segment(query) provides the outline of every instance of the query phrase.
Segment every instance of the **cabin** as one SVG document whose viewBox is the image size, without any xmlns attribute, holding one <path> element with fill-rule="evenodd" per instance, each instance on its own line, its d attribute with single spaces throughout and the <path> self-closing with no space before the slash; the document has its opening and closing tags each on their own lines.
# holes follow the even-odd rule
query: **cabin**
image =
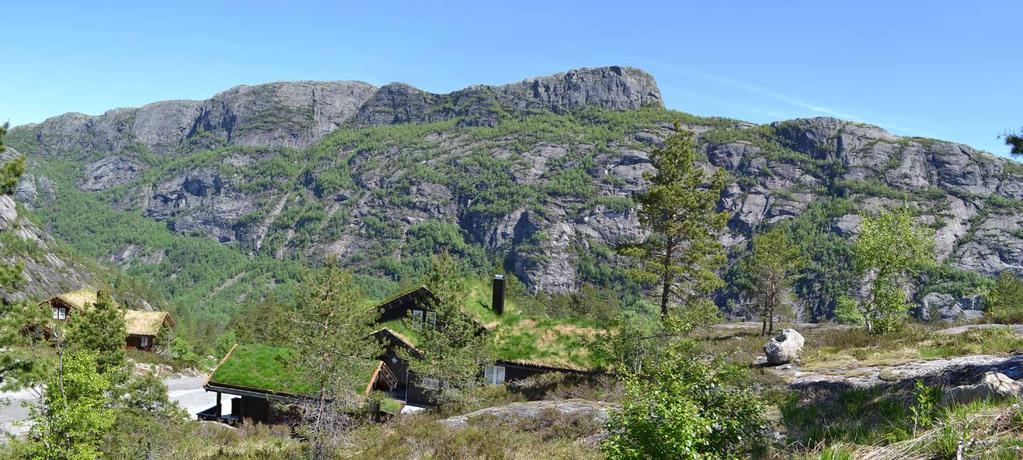
<svg viewBox="0 0 1023 460">
<path fill-rule="evenodd" d="M 293 405 L 308 399 L 311 392 L 301 370 L 291 365 L 289 358 L 294 354 L 290 348 L 261 345 L 235 345 L 220 362 L 203 386 L 207 391 L 216 393 L 216 405 L 197 413 L 198 420 L 216 421 L 232 425 L 239 425 L 245 420 L 258 423 L 296 425 L 300 416 L 292 409 Z M 353 390 L 360 394 L 368 395 L 376 385 L 382 362 L 367 360 L 360 368 L 354 382 Z"/>
<path fill-rule="evenodd" d="M 61 294 L 39 304 L 44 308 L 50 308 L 52 320 L 66 321 L 71 314 L 76 311 L 83 311 L 96 303 L 98 296 L 98 291 L 88 288 L 84 288 L 74 291 Z"/>
<path fill-rule="evenodd" d="M 176 325 L 168 312 L 160 311 L 147 311 L 125 310 L 125 323 L 127 336 L 126 341 L 126 347 L 143 351 L 151 351 L 161 337 L 169 330 Z"/>
<path fill-rule="evenodd" d="M 516 351 L 502 348 L 501 339 L 515 340 L 517 333 L 536 335 L 539 331 L 543 337 L 556 343 L 560 341 L 580 343 L 579 334 L 591 336 L 597 331 L 571 327 L 554 327 L 540 332 L 536 327 L 537 322 L 531 319 L 505 315 L 506 297 L 506 284 L 503 275 L 497 275 L 492 279 L 490 303 L 486 304 L 475 298 L 476 305 L 462 309 L 464 313 L 479 326 L 479 333 L 492 333 L 498 335 L 497 358 L 494 363 L 480 370 L 485 382 L 492 384 L 502 384 L 554 372 L 569 374 L 596 375 L 582 355 L 586 351 L 580 346 L 573 350 L 559 350 L 568 354 L 560 353 L 548 347 L 538 346 L 535 356 L 517 356 Z M 423 352 L 417 348 L 417 332 L 427 327 L 437 327 L 437 315 L 431 310 L 437 298 L 427 287 L 420 287 L 396 297 L 378 306 L 380 328 L 372 336 L 384 345 L 385 353 L 378 358 L 383 364 L 381 377 L 375 381 L 375 389 L 407 404 L 427 406 L 432 404 L 430 393 L 439 387 L 439 382 L 419 378 L 409 370 L 409 364 L 401 357 L 409 354 L 421 356 Z"/>
<path fill-rule="evenodd" d="M 502 384 L 552 372 L 590 376 L 598 374 L 589 365 L 589 356 L 582 339 L 598 333 L 595 329 L 562 323 L 546 318 L 540 320 L 525 317 L 518 311 L 506 311 L 505 279 L 499 275 L 492 280 L 489 298 L 483 298 L 486 286 L 476 286 L 461 312 L 478 325 L 478 334 L 495 334 L 497 355 L 494 363 L 478 371 L 488 384 Z M 290 349 L 261 345 L 236 345 L 222 360 L 204 386 L 205 390 L 217 393 L 217 404 L 197 415 L 199 419 L 237 424 L 246 419 L 262 423 L 291 423 L 297 419 L 286 407 L 307 398 L 308 390 L 301 387 L 300 370 L 289 368 Z M 386 412 L 400 411 L 403 406 L 429 406 L 435 404 L 433 396 L 442 382 L 416 376 L 404 357 L 422 356 L 423 352 L 417 345 L 422 329 L 441 326 L 433 309 L 438 299 L 427 287 L 418 287 L 379 304 L 377 328 L 367 339 L 381 342 L 384 350 L 377 359 L 367 363 L 356 390 L 365 396 L 375 391 L 385 394 L 384 403 L 390 407 Z M 531 340 L 530 346 L 516 347 L 509 343 L 521 344 Z"/>
<path fill-rule="evenodd" d="M 152 351 L 159 340 L 167 331 L 175 326 L 175 322 L 168 312 L 160 311 L 149 311 L 125 310 L 126 348 L 148 351 Z M 62 322 L 66 321 L 73 315 L 92 308 L 98 300 L 98 291 L 90 288 L 84 288 L 74 291 L 57 295 L 50 299 L 40 303 L 40 308 L 49 308 L 51 312 L 51 318 L 56 321 Z"/>
</svg>

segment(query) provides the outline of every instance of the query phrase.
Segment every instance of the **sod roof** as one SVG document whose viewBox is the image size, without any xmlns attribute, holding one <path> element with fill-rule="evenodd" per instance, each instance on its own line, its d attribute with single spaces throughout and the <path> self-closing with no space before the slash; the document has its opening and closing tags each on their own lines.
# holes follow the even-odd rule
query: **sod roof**
<svg viewBox="0 0 1023 460">
<path fill-rule="evenodd" d="M 77 290 L 57 295 L 55 298 L 72 307 L 81 310 L 96 303 L 98 297 L 98 293 L 95 289 L 87 288 L 83 288 Z"/>
<path fill-rule="evenodd" d="M 227 354 L 215 370 L 208 383 L 218 385 L 282 395 L 300 396 L 312 394 L 313 389 L 302 370 L 294 364 L 295 351 L 289 348 L 264 345 L 237 345 Z M 359 374 L 354 380 L 356 383 L 352 390 L 359 394 L 364 394 L 369 384 L 374 377 L 381 362 L 374 360 L 367 360 L 356 369 Z"/>
<path fill-rule="evenodd" d="M 159 311 L 144 311 L 128 310 L 124 312 L 125 320 L 126 332 L 131 335 L 136 335 L 157 336 L 164 325 L 173 326 L 174 324 L 173 320 L 167 312 Z"/>
<path fill-rule="evenodd" d="M 600 330 L 592 325 L 569 320 L 544 317 L 532 317 L 519 310 L 512 299 L 507 299 L 503 316 L 496 315 L 491 308 L 490 287 L 484 281 L 477 281 L 468 284 L 462 312 L 482 325 L 494 336 L 496 357 L 500 360 L 527 365 L 551 367 L 584 371 L 594 367 L 585 343 L 597 335 Z M 380 329 L 386 329 L 414 347 L 420 343 L 421 335 L 404 320 L 393 320 L 380 323 Z"/>
</svg>

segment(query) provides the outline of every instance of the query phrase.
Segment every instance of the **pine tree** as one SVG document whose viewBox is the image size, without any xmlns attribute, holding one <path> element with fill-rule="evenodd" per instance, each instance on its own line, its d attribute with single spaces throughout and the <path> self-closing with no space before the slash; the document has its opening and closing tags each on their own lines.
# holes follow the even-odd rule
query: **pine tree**
<svg viewBox="0 0 1023 460">
<path fill-rule="evenodd" d="M 429 379 L 437 384 L 434 396 L 438 403 L 458 401 L 466 392 L 482 384 L 480 370 L 493 362 L 493 349 L 490 335 L 481 330 L 481 326 L 462 310 L 465 295 L 464 276 L 453 256 L 445 252 L 433 257 L 431 272 L 422 283 L 437 297 L 426 307 L 437 319 L 417 325 L 409 318 L 410 326 L 419 329 L 417 346 L 422 355 L 403 352 L 401 357 L 407 360 L 411 371 L 421 380 Z"/>
<path fill-rule="evenodd" d="M 126 335 L 124 315 L 123 311 L 105 290 L 98 293 L 95 304 L 71 316 L 68 322 L 66 341 L 69 347 L 78 350 L 90 351 L 95 353 L 99 372 L 104 373 L 122 368 L 126 362 L 124 349 L 126 341 Z"/>
<path fill-rule="evenodd" d="M 710 175 L 697 162 L 697 147 L 693 135 L 675 122 L 675 133 L 666 138 L 663 147 L 655 149 L 650 153 L 650 159 L 657 173 L 644 175 L 649 188 L 638 196 L 640 224 L 651 234 L 642 243 L 623 247 L 621 252 L 637 261 L 637 266 L 629 270 L 630 274 L 639 281 L 658 285 L 657 299 L 663 319 L 668 319 L 673 304 L 687 307 L 686 315 L 692 316 L 713 311 L 713 304 L 705 297 L 723 284 L 716 271 L 725 261 L 726 253 L 718 237 L 728 221 L 728 212 L 716 210 L 725 182 L 725 173 L 720 168 Z"/>
<path fill-rule="evenodd" d="M 48 362 L 40 356 L 38 345 L 42 342 L 49 312 L 26 300 L 0 304 L 0 347 L 3 351 L 0 355 L 0 389 L 14 389 L 34 385 L 45 379 Z M 0 169 L 0 194 L 8 195 L 13 192 L 14 187 L 24 170 L 24 157 L 6 162 Z M 16 292 L 23 278 L 23 266 L 20 262 L 14 263 L 0 261 L 0 287 L 7 292 Z M 6 132 L 6 124 L 0 126 L 0 152 L 4 151 L 3 139 Z"/>
<path fill-rule="evenodd" d="M 784 226 L 776 226 L 768 232 L 756 235 L 753 239 L 751 254 L 744 264 L 743 270 L 749 282 L 746 290 L 753 302 L 756 310 L 762 321 L 762 334 L 773 334 L 774 317 L 786 310 L 791 297 L 792 287 L 798 276 L 803 264 L 798 247 L 792 243 Z"/>
<path fill-rule="evenodd" d="M 376 315 L 375 309 L 363 302 L 360 290 L 355 286 L 352 274 L 339 268 L 332 261 L 324 270 L 307 275 L 305 283 L 306 291 L 301 295 L 291 334 L 295 357 L 290 364 L 306 381 L 302 383 L 311 389 L 310 400 L 299 405 L 302 417 L 299 433 L 308 440 L 312 456 L 317 459 L 330 458 L 345 439 L 345 432 L 353 426 L 350 414 L 359 408 L 363 396 L 354 389 L 365 382 L 365 366 L 381 354 L 380 347 L 369 338 Z"/>
</svg>

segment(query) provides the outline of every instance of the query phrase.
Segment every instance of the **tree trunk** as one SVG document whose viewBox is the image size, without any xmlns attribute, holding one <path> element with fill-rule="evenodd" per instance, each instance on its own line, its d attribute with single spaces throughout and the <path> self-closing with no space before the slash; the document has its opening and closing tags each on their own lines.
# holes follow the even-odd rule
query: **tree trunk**
<svg viewBox="0 0 1023 460">
<path fill-rule="evenodd" d="M 663 273 L 662 280 L 661 305 L 660 303 L 662 322 L 667 321 L 669 312 L 668 307 L 672 277 L 670 268 L 673 260 L 673 255 L 674 243 L 670 237 L 665 241 L 665 253 L 663 261 Z"/>
</svg>

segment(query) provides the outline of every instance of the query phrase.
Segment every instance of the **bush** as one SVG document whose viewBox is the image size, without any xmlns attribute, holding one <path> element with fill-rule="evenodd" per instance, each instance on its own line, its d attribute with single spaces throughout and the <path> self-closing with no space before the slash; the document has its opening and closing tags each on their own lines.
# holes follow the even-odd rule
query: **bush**
<svg viewBox="0 0 1023 460">
<path fill-rule="evenodd" d="M 991 293 L 989 297 L 990 306 L 987 313 L 991 321 L 1001 323 L 1023 323 L 1023 281 L 1014 275 L 1008 272 L 1003 272 L 999 275 L 994 289 Z"/>
<path fill-rule="evenodd" d="M 612 413 L 607 426 L 610 436 L 601 443 L 602 450 L 610 458 L 632 459 L 645 458 L 738 458 L 747 456 L 753 449 L 759 447 L 766 429 L 766 422 L 763 416 L 764 403 L 748 388 L 744 373 L 737 367 L 718 362 L 709 364 L 694 358 L 691 343 L 686 342 L 666 352 L 658 364 L 648 367 L 643 375 L 629 376 L 626 381 L 626 395 L 621 409 Z"/>
<path fill-rule="evenodd" d="M 856 300 L 843 296 L 838 299 L 834 312 L 834 318 L 835 322 L 845 325 L 858 325 L 863 323 L 864 319 L 862 313 L 860 312 L 858 303 Z"/>
</svg>

